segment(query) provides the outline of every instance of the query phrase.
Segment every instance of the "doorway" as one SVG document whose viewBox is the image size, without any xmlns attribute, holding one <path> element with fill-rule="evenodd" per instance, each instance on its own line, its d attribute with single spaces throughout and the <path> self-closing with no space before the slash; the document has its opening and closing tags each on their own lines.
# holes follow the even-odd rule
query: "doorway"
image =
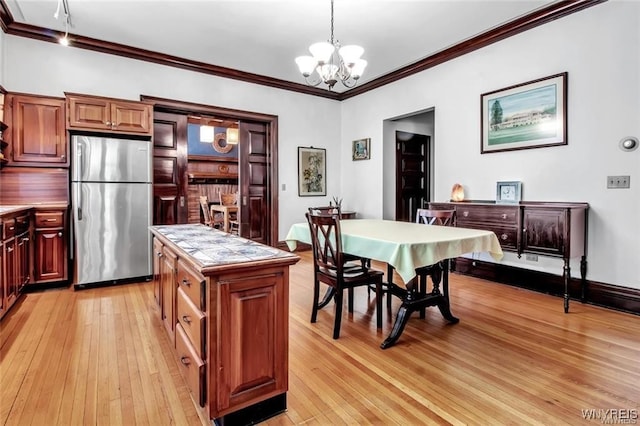
<svg viewBox="0 0 640 426">
<path fill-rule="evenodd" d="M 396 161 L 396 211 L 395 216 L 396 220 L 411 222 L 415 221 L 416 210 L 423 207 L 430 199 L 430 190 L 429 185 L 431 140 L 430 136 L 402 131 L 396 131 L 395 141 L 396 149 L 395 157 Z"/>
<path fill-rule="evenodd" d="M 202 116 L 213 117 L 238 123 L 239 137 L 237 160 L 237 177 L 238 201 L 240 208 L 240 232 L 241 236 L 266 245 L 276 245 L 278 236 L 277 161 L 277 116 L 158 98 L 142 95 L 141 100 L 154 103 L 154 173 L 159 179 L 154 179 L 154 216 L 157 223 L 188 223 L 189 211 L 188 193 L 189 163 L 187 148 L 186 126 L 189 116 Z"/>
<path fill-rule="evenodd" d="M 427 109 L 384 120 L 383 125 L 383 218 L 389 220 L 415 220 L 415 210 L 433 198 L 435 159 L 435 108 Z M 426 158 L 421 160 L 421 164 L 411 164 L 412 168 L 419 170 L 421 174 L 417 188 L 412 188 L 410 192 L 418 194 L 412 197 L 402 189 L 402 179 L 399 175 L 403 164 L 397 154 L 398 146 L 403 141 L 395 139 L 408 139 L 410 135 L 421 135 L 429 138 L 429 142 L 424 151 Z M 412 186 L 415 179 L 411 176 Z M 413 151 L 419 148 L 408 148 Z"/>
</svg>

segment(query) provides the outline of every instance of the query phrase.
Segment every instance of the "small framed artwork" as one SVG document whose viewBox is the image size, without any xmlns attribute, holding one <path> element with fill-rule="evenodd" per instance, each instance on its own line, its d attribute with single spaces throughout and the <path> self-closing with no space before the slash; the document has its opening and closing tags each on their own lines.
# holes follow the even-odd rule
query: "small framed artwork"
<svg viewBox="0 0 640 426">
<path fill-rule="evenodd" d="M 487 93 L 481 94 L 481 154 L 504 151 L 554 146 L 567 144 L 567 73 L 565 72 Z"/>
<path fill-rule="evenodd" d="M 352 157 L 353 161 L 370 159 L 370 138 L 355 140 L 352 143 Z"/>
<path fill-rule="evenodd" d="M 500 182 L 497 182 L 496 197 L 496 203 L 503 204 L 516 204 L 521 201 L 522 191 L 522 183 L 518 181 L 504 181 Z"/>
<path fill-rule="evenodd" d="M 326 196 L 326 149 L 307 147 L 298 147 L 298 192 L 299 196 Z"/>
</svg>

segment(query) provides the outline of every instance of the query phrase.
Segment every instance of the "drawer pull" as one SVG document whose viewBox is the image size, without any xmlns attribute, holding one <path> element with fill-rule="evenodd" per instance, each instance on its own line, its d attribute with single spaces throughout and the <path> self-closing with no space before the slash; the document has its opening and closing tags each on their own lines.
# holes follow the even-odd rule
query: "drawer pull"
<svg viewBox="0 0 640 426">
<path fill-rule="evenodd" d="M 183 322 L 188 323 L 186 324 L 190 324 L 191 322 L 191 318 L 189 316 L 185 315 L 183 315 L 182 318 Z"/>
<path fill-rule="evenodd" d="M 468 217 L 469 213 L 468 211 L 464 211 L 463 214 L 464 217 Z"/>
<path fill-rule="evenodd" d="M 191 364 L 189 357 L 184 356 L 180 358 L 180 362 L 184 365 L 187 366 Z"/>
<path fill-rule="evenodd" d="M 164 255 L 160 252 L 157 252 L 157 257 L 161 257 Z"/>
<path fill-rule="evenodd" d="M 15 228 L 15 226 L 12 226 L 8 228 L 10 229 L 8 230 L 13 231 Z"/>
<path fill-rule="evenodd" d="M 505 213 L 506 214 L 502 214 L 502 218 L 505 219 L 507 219 L 507 214 Z"/>
<path fill-rule="evenodd" d="M 502 240 L 506 240 L 508 239 L 508 235 L 504 233 L 503 234 L 502 233 L 500 237 Z"/>
<path fill-rule="evenodd" d="M 63 233 L 62 232 L 58 232 L 57 236 L 58 234 L 58 237 L 62 237 L 63 235 Z"/>
<path fill-rule="evenodd" d="M 182 280 L 182 284 L 188 287 L 192 286 L 191 285 L 190 281 L 185 278 Z"/>
<path fill-rule="evenodd" d="M 7 252 L 12 252 L 14 249 L 14 247 L 7 247 Z"/>
</svg>

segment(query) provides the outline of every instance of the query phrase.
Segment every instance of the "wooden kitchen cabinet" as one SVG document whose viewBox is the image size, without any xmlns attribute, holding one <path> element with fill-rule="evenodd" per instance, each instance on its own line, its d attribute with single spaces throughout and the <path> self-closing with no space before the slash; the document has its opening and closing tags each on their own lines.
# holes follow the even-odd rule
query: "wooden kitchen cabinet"
<svg viewBox="0 0 640 426">
<path fill-rule="evenodd" d="M 286 393 L 288 389 L 288 308 L 289 267 L 300 259 L 295 255 L 238 237 L 229 238 L 228 234 L 200 225 L 153 226 L 154 248 L 163 245 L 163 258 L 171 251 L 177 261 L 175 282 L 178 287 L 162 285 L 162 301 L 173 300 L 170 305 L 175 307 L 174 334 L 167 330 L 175 345 L 174 353 L 187 386 L 203 418 L 215 420 L 217 424 L 235 424 L 261 421 L 286 409 Z M 235 252 L 230 245 L 242 245 L 247 257 L 241 260 L 228 261 L 221 254 Z M 197 249 L 182 250 L 191 240 L 198 241 Z M 250 261 L 253 250 L 259 257 L 254 261 Z M 162 262 L 158 262 L 160 273 L 164 275 Z M 269 250 L 270 256 L 264 256 L 263 248 Z M 220 253 L 209 257 L 206 253 Z"/>
<path fill-rule="evenodd" d="M 18 299 L 24 286 L 31 280 L 32 270 L 30 236 L 31 238 L 31 225 L 30 212 L 28 207 L 2 216 L 0 223 L 0 241 L 2 241 L 0 257 L 0 319 Z"/>
<path fill-rule="evenodd" d="M 68 232 L 66 224 L 66 209 L 37 210 L 35 213 L 34 250 L 34 269 L 35 276 L 34 283 L 38 284 L 68 280 L 68 243 L 67 245 Z"/>
<path fill-rule="evenodd" d="M 75 130 L 105 131 L 119 133 L 149 135 L 152 130 L 152 105 L 141 102 L 66 93 L 68 114 L 67 129 Z"/>
<path fill-rule="evenodd" d="M 155 239 L 153 241 L 153 277 L 154 299 L 158 307 L 162 310 L 162 301 L 161 296 L 162 292 L 161 287 L 162 289 L 161 272 L 160 274 L 161 268 L 160 269 L 163 246 L 159 240 Z"/>
<path fill-rule="evenodd" d="M 8 159 L 11 166 L 48 166 L 55 167 L 68 166 L 68 147 L 65 128 L 65 100 L 61 98 L 56 98 L 33 95 L 9 94 L 6 99 L 7 110 L 5 112 L 5 117 L 10 128 L 8 135 Z"/>
</svg>

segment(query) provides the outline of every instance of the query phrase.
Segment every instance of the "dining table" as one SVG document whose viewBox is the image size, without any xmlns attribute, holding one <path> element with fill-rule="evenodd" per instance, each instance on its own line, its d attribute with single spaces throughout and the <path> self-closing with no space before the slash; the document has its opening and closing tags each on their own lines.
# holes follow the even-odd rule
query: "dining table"
<svg viewBox="0 0 640 426">
<path fill-rule="evenodd" d="M 215 217 L 214 216 L 216 212 L 223 214 L 223 232 L 229 232 L 230 228 L 230 215 L 238 212 L 238 205 L 229 205 L 215 204 L 211 204 L 210 207 L 211 217 Z"/>
<path fill-rule="evenodd" d="M 385 349 L 394 345 L 402 333 L 412 313 L 436 305 L 444 318 L 451 323 L 456 323 L 460 320 L 452 314 L 449 297 L 449 260 L 465 254 L 481 252 L 488 252 L 497 262 L 503 258 L 503 252 L 495 233 L 491 231 L 379 219 L 351 219 L 340 221 L 343 252 L 353 255 L 382 262 L 388 265 L 387 281 L 386 285 L 388 293 L 400 298 L 402 302 L 398 311 L 391 333 L 381 344 L 381 348 Z M 285 240 L 291 251 L 295 250 L 299 242 L 311 244 L 310 230 L 307 221 L 291 225 Z M 434 281 L 434 288 L 431 292 L 418 293 L 416 281 L 416 268 L 432 265 L 439 272 L 431 276 Z M 393 272 L 394 268 L 403 281 L 404 287 L 393 283 Z M 442 289 L 438 286 L 441 280 Z"/>
</svg>

